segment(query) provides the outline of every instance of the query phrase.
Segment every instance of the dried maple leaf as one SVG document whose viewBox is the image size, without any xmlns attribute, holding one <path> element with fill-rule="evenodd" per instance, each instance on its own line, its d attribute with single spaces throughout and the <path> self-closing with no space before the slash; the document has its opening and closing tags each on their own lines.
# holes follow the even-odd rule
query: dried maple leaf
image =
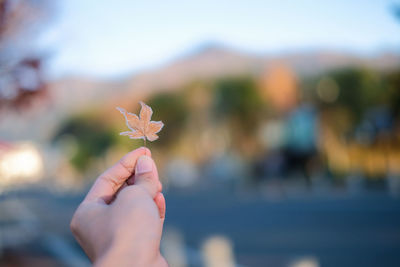
<svg viewBox="0 0 400 267">
<path fill-rule="evenodd" d="M 132 131 L 122 132 L 121 131 L 120 135 L 128 136 L 132 139 L 143 139 L 145 143 L 146 139 L 153 142 L 159 138 L 157 134 L 163 128 L 164 124 L 160 121 L 151 121 L 151 117 L 153 113 L 152 108 L 140 101 L 141 107 L 139 117 L 135 114 L 126 111 L 125 109 L 118 107 L 116 108 L 124 115 L 128 128 Z"/>
</svg>

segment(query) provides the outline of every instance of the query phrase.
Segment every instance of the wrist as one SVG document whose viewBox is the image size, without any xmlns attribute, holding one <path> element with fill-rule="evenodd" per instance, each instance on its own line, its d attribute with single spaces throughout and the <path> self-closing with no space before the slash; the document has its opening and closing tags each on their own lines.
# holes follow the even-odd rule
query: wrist
<svg viewBox="0 0 400 267">
<path fill-rule="evenodd" d="M 156 257 L 148 253 L 152 250 L 147 250 L 143 248 L 138 247 L 133 249 L 132 245 L 127 245 L 113 244 L 97 259 L 94 262 L 94 266 L 98 267 L 119 266 L 154 266 L 154 262 L 156 261 Z M 159 255 L 159 251 L 157 254 Z"/>
</svg>

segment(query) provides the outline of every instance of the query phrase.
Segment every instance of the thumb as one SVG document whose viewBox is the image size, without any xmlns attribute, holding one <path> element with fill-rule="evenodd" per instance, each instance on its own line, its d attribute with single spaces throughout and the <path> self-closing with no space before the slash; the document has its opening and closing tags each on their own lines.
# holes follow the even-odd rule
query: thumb
<svg viewBox="0 0 400 267">
<path fill-rule="evenodd" d="M 135 169 L 135 173 L 134 184 L 143 187 L 148 191 L 153 199 L 157 193 L 161 191 L 161 183 L 160 183 L 156 166 L 152 158 L 148 156 L 144 155 L 138 158 Z"/>
</svg>

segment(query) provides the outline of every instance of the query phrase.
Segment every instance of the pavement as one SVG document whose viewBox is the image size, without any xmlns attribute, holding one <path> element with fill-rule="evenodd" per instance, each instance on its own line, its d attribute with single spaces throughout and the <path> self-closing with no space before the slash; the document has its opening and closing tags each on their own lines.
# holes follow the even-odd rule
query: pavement
<svg viewBox="0 0 400 267">
<path fill-rule="evenodd" d="M 249 190 L 236 191 L 226 187 L 221 186 L 210 188 L 204 187 L 178 190 L 168 187 L 165 194 L 167 202 L 166 232 L 178 232 L 186 260 L 188 266 L 204 266 L 204 243 L 212 237 L 220 236 L 228 240 L 233 248 L 233 257 L 238 266 L 302 266 L 296 263 L 309 262 L 308 266 L 400 266 L 400 198 L 393 197 L 383 191 L 364 192 L 353 194 L 334 192 L 321 194 L 305 191 L 301 194 L 281 195 L 277 197 L 272 197 L 264 192 Z M 74 240 L 69 230 L 69 221 L 74 211 L 83 197 L 83 193 L 62 193 L 43 188 L 31 188 L 4 193 L 0 197 L 0 266 L 90 266 L 89 261 Z M 163 247 L 167 247 L 170 241 L 165 238 Z"/>
</svg>

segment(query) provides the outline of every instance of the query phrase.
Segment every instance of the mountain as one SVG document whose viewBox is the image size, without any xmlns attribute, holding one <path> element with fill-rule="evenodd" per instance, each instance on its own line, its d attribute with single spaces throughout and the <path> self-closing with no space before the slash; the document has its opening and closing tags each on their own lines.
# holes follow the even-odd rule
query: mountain
<svg viewBox="0 0 400 267">
<path fill-rule="evenodd" d="M 144 97 L 155 90 L 167 90 L 181 87 L 194 80 L 211 79 L 228 75 L 239 75 L 248 74 L 259 75 L 266 69 L 276 64 L 283 64 L 290 68 L 299 76 L 313 75 L 337 68 L 356 66 L 371 68 L 381 71 L 395 68 L 400 66 L 400 53 L 386 52 L 370 56 L 366 56 L 334 51 L 317 51 L 284 53 L 276 55 L 246 53 L 219 45 L 212 45 L 196 50 L 158 68 L 150 70 L 116 81 L 103 81 L 80 78 L 68 78 L 56 81 L 51 84 L 52 89 L 64 104 L 76 106 L 86 105 L 92 102 L 101 101 L 105 99 L 120 101 L 133 98 Z"/>
<path fill-rule="evenodd" d="M 144 72 L 127 79 L 122 88 L 120 88 L 121 92 L 127 92 L 124 97 L 116 97 L 116 101 L 133 103 L 132 99 L 136 99 L 155 90 L 165 90 L 179 88 L 192 81 L 204 79 L 211 79 L 228 75 L 239 75 L 248 74 L 259 75 L 268 68 L 276 64 L 283 64 L 290 68 L 299 76 L 304 76 L 315 75 L 330 70 L 338 68 L 357 66 L 375 69 L 379 71 L 383 71 L 393 69 L 400 66 L 400 53 L 390 52 L 385 52 L 369 56 L 357 55 L 356 54 L 333 51 L 317 51 L 284 53 L 276 55 L 246 53 L 225 47 L 216 45 L 212 45 L 201 49 L 196 50 L 154 70 Z"/>
</svg>

